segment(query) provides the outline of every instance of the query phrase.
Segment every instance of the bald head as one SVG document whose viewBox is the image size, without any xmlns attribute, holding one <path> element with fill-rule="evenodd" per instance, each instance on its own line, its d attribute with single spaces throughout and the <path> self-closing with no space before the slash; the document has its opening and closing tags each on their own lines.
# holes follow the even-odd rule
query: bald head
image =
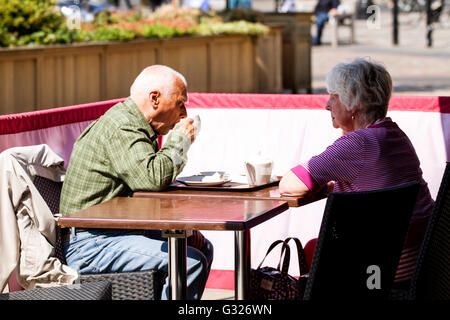
<svg viewBox="0 0 450 320">
<path fill-rule="evenodd" d="M 152 128 L 155 133 L 159 135 L 165 135 L 182 119 L 187 117 L 187 113 L 185 104 L 188 100 L 186 86 L 186 81 L 183 75 L 166 66 L 158 65 L 154 65 L 144 69 L 135 80 L 130 89 L 130 98 L 136 105 Z"/>
<path fill-rule="evenodd" d="M 178 78 L 182 81 L 185 87 L 188 85 L 184 76 L 171 68 L 163 65 L 153 65 L 144 69 L 135 80 L 130 88 L 130 97 L 135 103 L 139 105 L 145 101 L 150 91 L 159 91 L 167 100 L 173 94 L 174 84 Z"/>
</svg>

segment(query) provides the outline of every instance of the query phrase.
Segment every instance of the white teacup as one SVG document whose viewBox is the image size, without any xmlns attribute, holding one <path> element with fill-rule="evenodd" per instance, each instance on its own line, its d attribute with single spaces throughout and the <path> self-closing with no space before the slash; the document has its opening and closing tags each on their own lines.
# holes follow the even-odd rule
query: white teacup
<svg viewBox="0 0 450 320">
<path fill-rule="evenodd" d="M 273 161 L 269 159 L 263 158 L 258 158 L 248 161 L 244 161 L 245 165 L 246 174 L 248 183 L 251 186 L 256 186 L 266 184 L 270 182 L 273 165 Z"/>
</svg>

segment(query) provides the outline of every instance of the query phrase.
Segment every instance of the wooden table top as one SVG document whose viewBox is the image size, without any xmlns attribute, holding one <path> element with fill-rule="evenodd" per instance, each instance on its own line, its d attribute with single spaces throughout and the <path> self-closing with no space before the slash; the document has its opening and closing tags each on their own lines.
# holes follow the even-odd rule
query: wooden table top
<svg viewBox="0 0 450 320">
<path fill-rule="evenodd" d="M 288 205 L 286 201 L 208 198 L 205 202 L 205 198 L 140 198 L 118 197 L 111 200 L 59 218 L 58 225 L 62 227 L 101 228 L 134 229 L 188 230 L 245 230 L 253 227 L 279 214 L 288 209 Z"/>
<path fill-rule="evenodd" d="M 286 196 L 280 194 L 278 186 L 271 186 L 265 188 L 253 191 L 238 191 L 226 190 L 222 191 L 218 190 L 195 190 L 195 188 L 189 189 L 185 187 L 183 188 L 169 187 L 166 191 L 156 192 L 141 191 L 133 193 L 133 197 L 142 198 L 148 197 L 155 198 L 169 198 L 173 199 L 182 198 L 186 199 L 205 198 L 233 199 L 250 200 L 262 200 L 285 201 L 288 203 L 289 207 L 298 207 L 310 203 L 319 199 L 312 199 L 293 196 Z"/>
</svg>

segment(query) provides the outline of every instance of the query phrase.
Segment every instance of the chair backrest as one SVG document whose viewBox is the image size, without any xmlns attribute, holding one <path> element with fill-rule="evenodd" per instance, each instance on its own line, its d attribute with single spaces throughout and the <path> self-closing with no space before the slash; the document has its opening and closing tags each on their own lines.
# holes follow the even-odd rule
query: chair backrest
<svg viewBox="0 0 450 320">
<path fill-rule="evenodd" d="M 35 176 L 33 182 L 35 186 L 41 195 L 53 214 L 59 213 L 59 205 L 62 186 L 63 182 L 56 182 L 44 177 L 39 176 Z"/>
<path fill-rule="evenodd" d="M 35 176 L 33 182 L 36 188 L 54 215 L 59 213 L 59 206 L 60 198 L 63 182 L 56 182 L 44 177 L 40 176 Z M 62 262 L 60 263 L 67 264 L 63 253 L 61 237 L 58 231 L 57 235 L 55 247 L 55 256 Z"/>
<path fill-rule="evenodd" d="M 386 299 L 392 286 L 412 213 L 415 205 L 419 189 L 419 182 L 410 182 L 398 186 L 372 191 L 331 193 L 328 197 L 310 272 L 305 291 L 304 299 L 372 299 L 377 298 Z"/>
<path fill-rule="evenodd" d="M 450 243 L 449 239 L 450 231 L 450 163 L 447 163 L 443 177 L 434 206 L 433 210 L 422 245 L 415 271 L 412 279 L 411 286 L 410 298 L 419 300 L 426 299 L 450 300 L 450 274 L 449 270 L 450 262 Z"/>
</svg>

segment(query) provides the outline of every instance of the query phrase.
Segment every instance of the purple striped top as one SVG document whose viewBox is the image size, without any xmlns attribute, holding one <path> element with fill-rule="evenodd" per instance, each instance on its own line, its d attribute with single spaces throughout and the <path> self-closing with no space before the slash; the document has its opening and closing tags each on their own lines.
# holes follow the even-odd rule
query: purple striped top
<svg viewBox="0 0 450 320">
<path fill-rule="evenodd" d="M 311 190 L 315 191 L 321 189 L 328 181 L 335 181 L 334 192 L 366 191 L 389 187 L 412 181 L 419 181 L 421 185 L 404 249 L 417 251 L 421 244 L 428 219 L 431 213 L 434 202 L 430 194 L 427 183 L 423 179 L 419 160 L 412 144 L 404 132 L 389 118 L 385 118 L 385 120 L 347 134 L 339 138 L 322 153 L 295 167 L 290 170 Z M 410 277 L 412 270 L 404 278 Z M 399 266 L 399 270 L 402 264 L 402 259 Z"/>
</svg>

